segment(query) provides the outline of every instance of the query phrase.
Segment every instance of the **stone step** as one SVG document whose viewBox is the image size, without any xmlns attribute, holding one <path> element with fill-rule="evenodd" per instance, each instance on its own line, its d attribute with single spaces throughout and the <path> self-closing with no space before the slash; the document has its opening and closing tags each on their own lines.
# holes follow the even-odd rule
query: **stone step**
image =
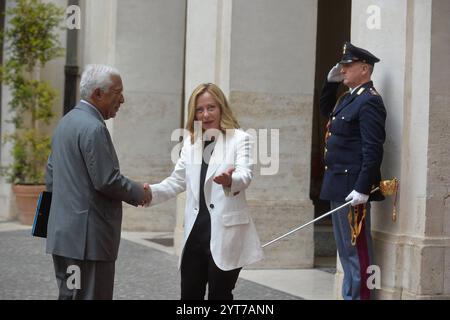
<svg viewBox="0 0 450 320">
<path fill-rule="evenodd" d="M 315 257 L 336 257 L 336 246 L 333 233 L 332 225 L 326 224 L 320 224 L 315 226 L 314 233 Z"/>
</svg>

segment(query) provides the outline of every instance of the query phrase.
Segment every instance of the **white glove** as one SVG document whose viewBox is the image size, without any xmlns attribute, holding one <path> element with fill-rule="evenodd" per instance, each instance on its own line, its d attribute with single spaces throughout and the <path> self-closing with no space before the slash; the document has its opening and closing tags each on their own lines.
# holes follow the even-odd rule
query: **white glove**
<svg viewBox="0 0 450 320">
<path fill-rule="evenodd" d="M 342 67 L 342 65 L 338 63 L 330 70 L 327 77 L 327 81 L 330 82 L 342 82 L 344 78 L 344 77 L 340 71 L 341 71 Z"/>
<path fill-rule="evenodd" d="M 345 201 L 349 201 L 352 200 L 351 202 L 351 206 L 357 206 L 357 205 L 366 203 L 368 201 L 369 195 L 365 195 L 354 190 L 345 198 Z"/>
</svg>

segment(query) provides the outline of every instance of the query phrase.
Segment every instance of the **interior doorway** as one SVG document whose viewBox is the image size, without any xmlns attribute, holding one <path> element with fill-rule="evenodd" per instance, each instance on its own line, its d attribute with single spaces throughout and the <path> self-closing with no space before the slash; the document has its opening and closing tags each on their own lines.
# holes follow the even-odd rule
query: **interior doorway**
<svg viewBox="0 0 450 320">
<path fill-rule="evenodd" d="M 331 67 L 337 63 L 341 57 L 343 43 L 350 40 L 351 14 L 351 0 L 330 1 L 328 0 L 318 0 L 317 34 L 316 49 L 315 83 L 314 96 L 313 121 L 311 164 L 310 197 L 313 202 L 316 218 L 329 210 L 329 203 L 319 199 L 320 189 L 322 184 L 324 169 L 324 162 L 323 158 L 325 127 L 327 119 L 321 116 L 319 110 L 319 99 L 323 83 Z M 315 265 L 319 267 L 335 265 L 336 259 L 336 248 L 332 230 L 331 217 L 327 217 L 315 224 L 314 231 L 315 255 Z"/>
</svg>

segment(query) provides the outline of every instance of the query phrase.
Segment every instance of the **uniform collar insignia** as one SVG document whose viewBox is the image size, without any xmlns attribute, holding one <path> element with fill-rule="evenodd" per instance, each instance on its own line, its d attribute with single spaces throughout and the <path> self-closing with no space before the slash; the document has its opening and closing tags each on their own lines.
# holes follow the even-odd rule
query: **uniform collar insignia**
<svg viewBox="0 0 450 320">
<path fill-rule="evenodd" d="M 373 95 L 379 95 L 379 94 L 376 90 L 376 89 L 372 87 L 372 88 L 369 89 L 370 93 Z"/>
</svg>

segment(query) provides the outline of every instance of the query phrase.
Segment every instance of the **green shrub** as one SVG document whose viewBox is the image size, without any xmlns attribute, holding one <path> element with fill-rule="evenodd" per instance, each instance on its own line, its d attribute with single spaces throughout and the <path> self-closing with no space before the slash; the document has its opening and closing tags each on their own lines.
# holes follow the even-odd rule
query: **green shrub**
<svg viewBox="0 0 450 320">
<path fill-rule="evenodd" d="M 10 166 L 3 168 L 2 174 L 7 177 L 8 182 L 16 184 L 38 184 L 43 183 L 47 158 L 50 152 L 50 137 L 42 132 L 43 128 L 48 125 L 53 117 L 52 107 L 57 97 L 57 91 L 48 83 L 40 80 L 40 70 L 45 66 L 47 62 L 64 54 L 64 50 L 60 45 L 57 32 L 64 19 L 64 9 L 50 3 L 44 3 L 39 0 L 16 0 L 15 6 L 5 11 L 8 18 L 5 32 L 1 35 L 6 49 L 6 61 L 0 68 L 0 78 L 11 90 L 12 98 L 9 105 L 12 116 L 11 121 L 15 127 L 15 132 L 7 135 L 5 140 L 12 143 L 12 151 L 13 161 Z"/>
</svg>

